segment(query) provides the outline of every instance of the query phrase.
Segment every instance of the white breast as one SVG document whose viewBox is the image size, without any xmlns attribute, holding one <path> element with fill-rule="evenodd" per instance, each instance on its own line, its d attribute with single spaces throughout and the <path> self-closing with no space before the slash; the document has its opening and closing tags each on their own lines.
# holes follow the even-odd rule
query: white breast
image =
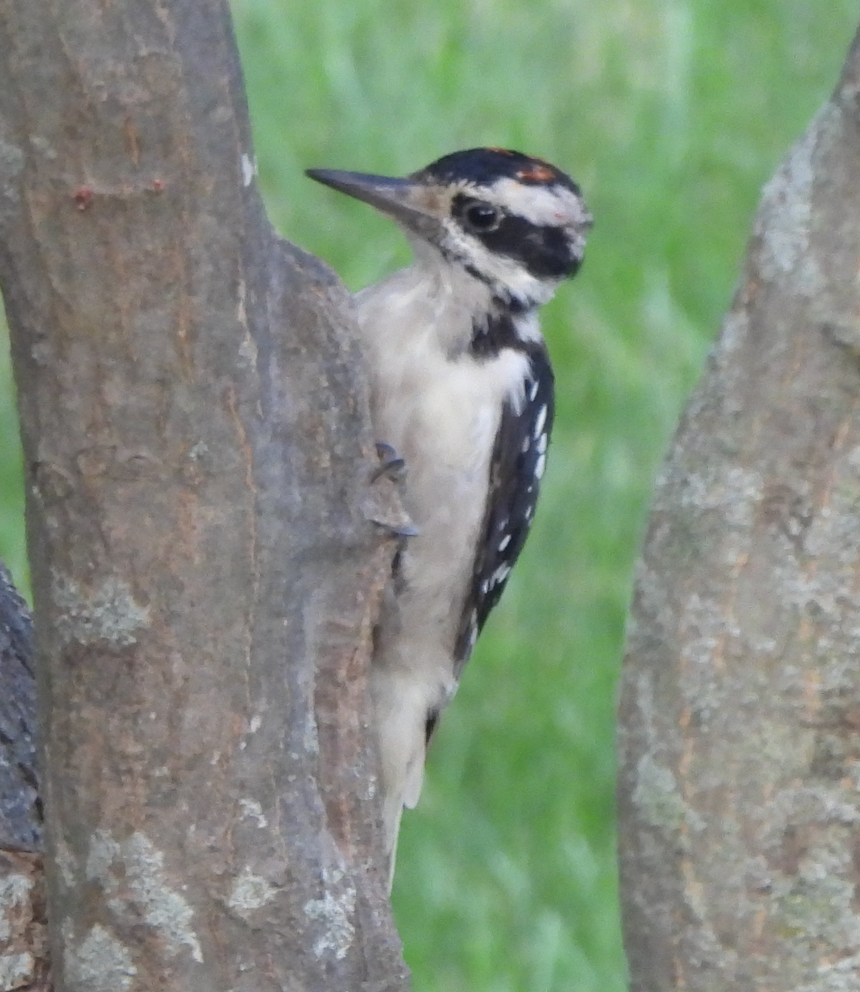
<svg viewBox="0 0 860 992">
<path fill-rule="evenodd" d="M 392 860 L 401 809 L 417 802 L 423 776 L 426 715 L 440 711 L 455 692 L 453 649 L 471 577 L 476 546 L 484 516 L 491 456 L 504 400 L 520 403 L 529 362 L 524 354 L 507 349 L 495 358 L 476 360 L 468 352 L 474 314 L 489 309 L 489 290 L 457 268 L 424 260 L 357 294 L 357 316 L 371 377 L 373 425 L 377 440 L 393 445 L 406 462 L 405 505 L 420 534 L 408 540 L 400 558 L 401 579 L 385 598 L 370 677 L 382 764 L 386 841 Z"/>
<path fill-rule="evenodd" d="M 439 582 L 439 606 L 450 608 L 452 565 L 457 561 L 471 574 L 472 555 L 485 509 L 490 458 L 505 398 L 519 404 L 528 367 L 526 355 L 506 349 L 496 358 L 476 360 L 468 352 L 474 313 L 489 307 L 489 291 L 474 279 L 447 265 L 423 266 L 406 269 L 357 295 L 358 317 L 372 376 L 372 415 L 377 439 L 393 445 L 407 462 L 406 507 L 421 534 L 409 544 L 410 579 L 428 593 Z M 460 616 L 445 619 L 456 625 Z"/>
</svg>

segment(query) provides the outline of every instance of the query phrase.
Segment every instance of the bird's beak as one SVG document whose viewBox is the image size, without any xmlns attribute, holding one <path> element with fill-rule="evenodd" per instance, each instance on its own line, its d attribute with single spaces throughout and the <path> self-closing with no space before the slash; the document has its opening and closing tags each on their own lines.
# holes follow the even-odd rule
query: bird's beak
<svg viewBox="0 0 860 992">
<path fill-rule="evenodd" d="M 428 233 L 428 228 L 438 226 L 439 210 L 436 196 L 430 188 L 410 178 L 396 178 L 338 170 L 310 169 L 305 172 L 312 179 L 369 204 L 399 222 L 405 227 L 419 233 Z"/>
</svg>

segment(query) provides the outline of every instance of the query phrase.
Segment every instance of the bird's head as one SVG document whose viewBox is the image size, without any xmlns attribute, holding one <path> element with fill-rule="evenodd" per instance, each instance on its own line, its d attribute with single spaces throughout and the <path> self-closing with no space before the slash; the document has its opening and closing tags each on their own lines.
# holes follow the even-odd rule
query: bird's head
<svg viewBox="0 0 860 992">
<path fill-rule="evenodd" d="M 575 274 L 582 262 L 586 236 L 593 222 L 577 184 L 565 173 L 542 160 L 513 151 L 494 148 L 479 148 L 452 153 L 403 179 L 336 170 L 312 169 L 306 173 L 313 179 L 370 204 L 399 223 L 409 236 L 419 258 L 425 246 L 490 286 L 494 295 L 522 308 L 545 303 L 561 280 Z"/>
</svg>

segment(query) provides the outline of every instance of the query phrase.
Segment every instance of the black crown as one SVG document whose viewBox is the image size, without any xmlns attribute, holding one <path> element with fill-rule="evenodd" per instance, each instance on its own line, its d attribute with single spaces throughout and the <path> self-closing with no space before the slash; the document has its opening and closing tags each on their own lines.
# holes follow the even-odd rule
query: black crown
<svg viewBox="0 0 860 992">
<path fill-rule="evenodd" d="M 579 195 L 581 190 L 569 175 L 543 160 L 516 151 L 489 147 L 460 151 L 444 156 L 413 175 L 415 179 L 446 183 L 467 181 L 480 186 L 489 185 L 500 178 L 510 178 L 526 185 L 560 185 Z"/>
</svg>

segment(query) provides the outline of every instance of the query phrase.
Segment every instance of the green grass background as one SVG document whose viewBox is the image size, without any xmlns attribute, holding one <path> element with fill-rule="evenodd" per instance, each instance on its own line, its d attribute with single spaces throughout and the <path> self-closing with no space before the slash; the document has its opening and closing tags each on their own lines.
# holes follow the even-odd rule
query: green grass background
<svg viewBox="0 0 860 992">
<path fill-rule="evenodd" d="M 613 826 L 613 706 L 632 565 L 644 525 L 653 474 L 730 296 L 760 187 L 834 85 L 858 17 L 855 2 L 829 0 L 825 7 L 802 0 L 438 0 L 437 4 L 368 0 L 235 0 L 233 6 L 249 92 L 262 187 L 278 230 L 334 265 L 351 288 L 360 288 L 409 258 L 401 236 L 371 210 L 304 180 L 308 165 L 405 174 L 450 151 L 481 144 L 508 146 L 546 157 L 578 178 L 596 218 L 584 269 L 546 310 L 545 327 L 557 371 L 558 417 L 543 498 L 532 538 L 498 611 L 490 623 L 434 745 L 421 807 L 404 818 L 394 905 L 417 992 L 613 992 L 626 987 L 618 919 Z M 19 457 L 6 346 L 0 347 L 0 553 L 26 588 Z"/>
</svg>

